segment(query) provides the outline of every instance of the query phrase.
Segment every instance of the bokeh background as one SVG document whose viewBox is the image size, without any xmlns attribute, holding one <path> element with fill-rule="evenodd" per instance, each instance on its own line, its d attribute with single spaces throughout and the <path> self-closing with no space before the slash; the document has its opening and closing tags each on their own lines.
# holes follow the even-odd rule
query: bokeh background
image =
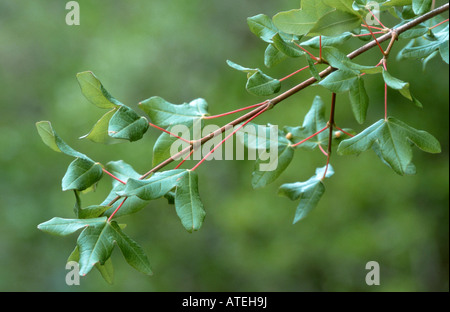
<svg viewBox="0 0 450 312">
<path fill-rule="evenodd" d="M 66 286 L 65 281 L 65 263 L 76 242 L 76 236 L 54 237 L 37 230 L 36 225 L 55 216 L 71 218 L 74 199 L 72 192 L 61 192 L 60 181 L 71 158 L 52 151 L 42 143 L 35 129 L 35 121 L 50 120 L 58 133 L 69 145 L 102 163 L 122 159 L 142 173 L 151 167 L 152 147 L 159 133 L 151 128 L 142 141 L 104 146 L 80 139 L 104 112 L 88 102 L 81 93 L 75 77 L 77 72 L 92 70 L 116 99 L 136 109 L 139 101 L 158 95 L 173 103 L 182 103 L 201 97 L 207 100 L 213 115 L 262 101 L 245 92 L 245 76 L 227 67 L 225 60 L 229 59 L 245 66 L 264 68 L 263 55 L 266 45 L 248 30 L 246 18 L 261 13 L 271 16 L 278 12 L 298 7 L 298 0 L 261 1 L 255 0 L 78 1 L 81 7 L 81 26 L 65 25 L 65 0 L 26 1 L 0 1 L 0 291 L 448 291 L 449 257 L 448 67 L 438 57 L 429 62 L 424 72 L 419 62 L 389 60 L 389 70 L 396 76 L 411 83 L 411 90 L 425 107 L 418 109 L 396 92 L 389 91 L 389 113 L 416 128 L 426 130 L 438 138 L 442 145 L 442 154 L 428 154 L 413 148 L 417 175 L 399 177 L 370 151 L 359 156 L 332 156 L 335 176 L 326 181 L 326 192 L 319 205 L 304 221 L 292 224 L 297 203 L 276 195 L 281 183 L 307 180 L 326 161 L 320 152 L 299 151 L 288 169 L 276 182 L 259 191 L 251 188 L 252 161 L 207 161 L 198 169 L 200 190 L 207 214 L 202 230 L 191 235 L 185 231 L 171 206 L 161 198 L 137 214 L 121 218 L 127 225 L 126 233 L 142 245 L 149 257 L 155 275 L 147 277 L 129 267 L 116 247 L 112 255 L 115 271 L 115 284 L 108 285 L 95 269 L 81 280 L 81 286 Z M 320 87 L 310 87 L 258 118 L 256 122 L 283 125 L 299 125 L 317 93 L 328 103 L 331 95 Z M 347 96 L 338 96 L 337 124 L 360 131 L 383 116 L 383 83 L 379 76 L 366 79 L 370 102 L 367 124 L 360 126 L 353 120 Z M 264 70 L 273 77 L 281 77 L 306 64 L 305 58 L 289 60 L 277 67 Z M 95 192 L 83 196 L 84 206 L 101 202 L 109 190 L 110 178 L 104 177 Z M 381 272 L 381 286 L 366 286 L 366 262 L 379 261 Z M 376 64 L 380 57 L 379 50 L 374 49 L 357 60 L 364 64 Z M 287 88 L 307 78 L 305 71 L 282 85 Z M 362 43 L 356 39 L 343 49 L 349 51 Z M 392 50 L 395 55 L 401 47 L 400 43 Z"/>
</svg>

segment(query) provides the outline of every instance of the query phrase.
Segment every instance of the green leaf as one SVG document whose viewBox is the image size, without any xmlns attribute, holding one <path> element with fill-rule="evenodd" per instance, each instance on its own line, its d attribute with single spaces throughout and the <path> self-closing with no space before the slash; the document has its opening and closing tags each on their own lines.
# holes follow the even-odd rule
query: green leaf
<svg viewBox="0 0 450 312">
<path fill-rule="evenodd" d="M 284 40 L 278 33 L 272 38 L 273 42 L 273 46 L 284 54 L 290 57 L 299 57 L 305 54 L 305 52 L 298 47 L 291 41 L 288 41 Z"/>
<path fill-rule="evenodd" d="M 387 71 L 383 70 L 383 77 L 386 84 L 391 88 L 397 90 L 405 97 L 412 101 L 413 99 L 410 92 L 409 88 L 410 84 L 394 77 Z"/>
<path fill-rule="evenodd" d="M 86 71 L 77 74 L 77 79 L 83 94 L 90 102 L 100 108 L 108 108 L 106 109 L 114 108 L 123 104 L 111 96 L 107 90 L 103 86 L 97 77 L 90 71 Z"/>
<path fill-rule="evenodd" d="M 101 179 L 103 173 L 102 166 L 98 163 L 88 160 L 81 158 L 77 158 L 70 164 L 62 180 L 62 187 L 63 191 L 70 190 L 76 190 L 81 191 L 86 189 L 91 186 L 97 182 Z"/>
<path fill-rule="evenodd" d="M 114 219 L 128 215 L 136 213 L 144 208 L 149 205 L 149 201 L 142 200 L 136 196 L 128 197 L 121 207 L 114 215 Z M 109 203 L 119 195 L 116 194 L 123 191 L 126 185 L 121 184 L 114 187 L 113 188 L 105 200 L 100 204 L 104 206 L 109 205 Z M 118 207 L 122 202 L 122 200 L 118 200 L 103 214 L 109 217 Z"/>
<path fill-rule="evenodd" d="M 385 165 L 392 169 L 391 165 L 385 160 L 380 150 L 380 149 L 379 145 L 375 143 L 375 144 L 372 145 L 372 149 L 375 153 L 381 160 Z M 416 169 L 415 165 L 411 162 L 406 166 L 404 173 L 406 175 L 412 175 L 416 174 Z"/>
<path fill-rule="evenodd" d="M 422 24 L 420 24 L 411 29 L 408 30 L 400 34 L 399 37 L 401 39 L 412 39 L 423 36 L 424 35 L 429 31 L 429 28 L 426 26 Z"/>
<path fill-rule="evenodd" d="M 380 120 L 352 138 L 342 141 L 338 148 L 338 153 L 343 154 L 356 154 L 364 151 L 370 148 L 376 143 L 379 148 L 379 152 L 383 160 L 397 173 L 401 175 L 405 174 L 409 171 L 409 167 L 412 159 L 411 143 L 413 143 L 422 150 L 431 153 L 439 153 L 441 150 L 439 142 L 430 134 L 421 130 L 417 130 L 394 118 L 391 117 L 386 120 Z"/>
<path fill-rule="evenodd" d="M 253 33 L 264 41 L 268 43 L 272 43 L 272 37 L 278 33 L 278 29 L 274 25 L 271 19 L 267 16 L 263 14 L 259 14 L 252 17 L 247 18 L 247 22 L 250 29 L 252 33 Z"/>
<path fill-rule="evenodd" d="M 261 96 L 268 96 L 278 92 L 281 88 L 281 83 L 280 81 L 269 76 L 259 70 L 249 78 L 246 85 L 246 88 L 248 92 L 254 95 Z"/>
<path fill-rule="evenodd" d="M 114 239 L 121 251 L 127 263 L 133 267 L 140 272 L 149 275 L 153 275 L 149 261 L 141 246 L 139 245 L 133 240 L 123 232 L 117 223 L 113 221 L 111 224 L 111 228 L 113 232 Z"/>
<path fill-rule="evenodd" d="M 78 238 L 77 243 L 79 250 L 80 257 L 79 262 L 80 268 L 79 275 L 85 276 L 97 263 L 104 264 L 106 260 L 110 258 L 114 245 L 114 233 L 109 222 L 106 222 L 106 217 L 104 222 L 95 224 L 87 227 L 83 230 Z"/>
<path fill-rule="evenodd" d="M 319 74 L 319 72 L 315 64 L 313 59 L 308 55 L 305 54 L 307 62 L 309 66 L 309 70 L 312 76 L 318 81 L 319 81 L 322 79 Z"/>
<path fill-rule="evenodd" d="M 171 157 L 171 149 L 173 145 L 178 139 L 179 138 L 174 137 L 167 133 L 163 132 L 157 139 L 153 147 L 153 150 L 152 165 L 155 166 L 162 162 L 170 157 Z M 183 144 L 182 142 L 179 143 Z M 187 147 L 187 142 L 186 145 Z"/>
<path fill-rule="evenodd" d="M 92 161 L 89 157 L 81 153 L 76 151 L 66 144 L 56 133 L 53 129 L 51 123 L 48 121 L 41 121 L 36 123 L 37 130 L 43 142 L 48 146 L 55 151 L 64 153 L 65 154 L 74 157 Z"/>
<path fill-rule="evenodd" d="M 86 138 L 96 143 L 110 144 L 114 143 L 118 143 L 118 141 L 111 138 L 108 133 L 109 122 L 118 109 L 118 107 L 116 107 L 104 114 L 97 122 L 93 127 L 89 133 L 79 138 L 84 139 Z"/>
<path fill-rule="evenodd" d="M 307 216 L 312 209 L 317 206 L 318 203 L 325 191 L 325 188 L 322 180 L 324 176 L 326 166 L 324 167 L 316 169 L 316 175 L 312 177 L 305 182 L 300 182 L 283 184 L 279 189 L 278 194 L 287 197 L 292 200 L 296 200 L 300 199 L 300 201 L 296 211 L 293 223 L 296 223 Z M 328 178 L 334 174 L 333 168 L 329 165 L 325 175 Z"/>
<path fill-rule="evenodd" d="M 416 15 L 422 15 L 427 12 L 430 11 L 432 3 L 432 0 L 412 0 L 412 6 L 413 10 Z"/>
<path fill-rule="evenodd" d="M 355 30 L 353 29 L 360 27 L 361 19 L 359 16 L 346 12 L 342 11 L 334 10 L 336 11 L 331 11 L 326 14 L 319 19 L 314 26 L 310 31 L 311 34 L 328 36 L 332 36 L 339 35 L 347 31 Z"/>
<path fill-rule="evenodd" d="M 106 167 L 108 171 L 116 176 L 116 177 L 125 182 L 130 178 L 139 179 L 141 175 L 137 172 L 135 171 L 133 167 L 122 160 L 118 160 L 120 161 L 112 161 L 108 163 L 107 163 Z M 122 184 L 116 180 L 112 180 L 113 185 Z"/>
<path fill-rule="evenodd" d="M 236 63 L 229 60 L 226 60 L 227 65 L 234 69 L 235 69 L 244 73 L 247 73 L 247 78 L 249 78 L 259 70 L 257 69 L 255 69 L 244 67 Z"/>
<path fill-rule="evenodd" d="M 352 33 L 348 32 L 343 33 L 336 36 L 322 36 L 322 40 L 321 38 L 323 48 L 324 47 L 327 46 L 331 46 L 340 45 L 342 44 L 352 37 Z M 320 36 L 317 36 L 301 43 L 300 45 L 303 46 L 308 46 L 317 49 L 321 48 L 320 47 Z"/>
<path fill-rule="evenodd" d="M 419 59 L 424 58 L 428 56 L 440 48 L 441 42 L 439 41 L 432 41 L 430 43 L 418 46 L 407 46 L 403 49 L 400 51 L 399 56 L 400 59 Z"/>
<path fill-rule="evenodd" d="M 189 103 L 179 104 L 172 104 L 168 102 L 160 97 L 152 97 L 138 104 L 144 112 L 148 115 L 153 123 L 162 128 L 167 128 L 173 125 L 178 125 L 182 124 L 188 126 L 193 124 L 197 120 L 208 114 L 208 105 L 206 101 L 200 98 L 192 101 Z"/>
<path fill-rule="evenodd" d="M 264 58 L 264 64 L 269 68 L 270 68 L 278 64 L 287 58 L 288 56 L 283 53 L 273 46 L 273 44 L 269 44 L 265 51 Z"/>
<path fill-rule="evenodd" d="M 355 15 L 357 15 L 357 13 L 353 8 L 353 0 L 323 0 L 323 2 L 327 5 L 340 11 Z"/>
<path fill-rule="evenodd" d="M 316 96 L 314 99 L 310 109 L 305 116 L 302 126 L 296 127 L 285 127 L 285 132 L 290 133 L 293 135 L 292 142 L 299 142 L 311 136 L 326 127 L 328 121 L 325 116 L 325 105 L 320 96 Z M 328 146 L 328 142 L 329 130 L 327 129 L 319 134 L 298 146 L 295 148 L 302 148 L 313 149 L 319 145 L 320 145 L 326 148 Z"/>
<path fill-rule="evenodd" d="M 289 144 L 289 140 L 285 139 L 283 133 L 278 130 L 276 126 L 270 125 L 259 125 L 252 123 L 248 123 L 246 126 L 240 129 L 236 132 L 236 136 L 245 147 L 252 150 L 267 150 L 271 148 L 271 146 L 278 145 L 280 139 L 283 144 Z"/>
<path fill-rule="evenodd" d="M 112 284 L 113 284 L 114 276 L 114 270 L 111 258 L 108 258 L 102 266 L 99 262 L 95 265 L 101 275 L 107 283 Z"/>
<path fill-rule="evenodd" d="M 81 200 L 79 195 L 79 191 L 75 190 L 74 191 L 76 202 L 74 207 L 74 211 L 77 218 L 82 219 L 87 219 L 100 217 L 104 212 L 110 208 L 109 206 L 93 205 L 83 208 L 82 207 Z"/>
<path fill-rule="evenodd" d="M 70 256 L 68 261 L 77 261 L 80 265 L 80 275 L 86 275 L 95 265 L 102 275 L 108 282 L 112 282 L 113 269 L 110 256 L 116 243 L 119 247 L 127 262 L 133 267 L 139 271 L 146 274 L 152 274 L 148 260 L 145 254 L 140 246 L 123 232 L 119 225 L 114 221 L 108 222 L 106 217 L 102 217 L 84 226 L 85 228 L 81 233 L 77 241 L 77 246 Z M 89 219 L 85 221 L 94 220 L 95 219 Z M 75 224 L 77 220 L 72 220 Z"/>
<path fill-rule="evenodd" d="M 38 225 L 38 229 L 47 233 L 55 235 L 64 236 L 71 234 L 75 232 L 80 229 L 99 224 L 106 222 L 106 217 L 95 218 L 89 219 L 67 219 L 55 217 L 50 220 L 42 223 Z"/>
<path fill-rule="evenodd" d="M 366 118 L 369 101 L 369 98 L 365 89 L 363 77 L 358 77 L 358 79 L 354 81 L 353 85 L 350 87 L 349 94 L 350 101 L 352 109 L 354 116 L 358 123 L 363 124 Z"/>
<path fill-rule="evenodd" d="M 323 4 L 323 1 L 311 0 L 303 0 L 301 9 L 296 9 L 284 12 L 280 12 L 273 17 L 273 22 L 276 27 L 285 33 L 299 35 L 304 35 L 308 33 L 315 24 L 318 19 L 326 13 L 330 11 L 330 8 Z"/>
<path fill-rule="evenodd" d="M 141 175 L 134 170 L 130 165 L 122 161 L 115 161 L 107 163 L 107 170 L 123 181 L 127 183 L 130 178 L 135 179 L 139 179 Z M 116 218 L 126 215 L 135 213 L 148 205 L 149 201 L 142 200 L 135 196 L 129 196 L 123 204 L 120 209 L 113 217 Z M 112 179 L 113 188 L 107 197 L 100 205 L 105 206 L 109 205 L 110 202 L 118 196 L 117 193 L 121 193 L 127 187 L 114 179 Z M 122 201 L 120 200 L 114 203 L 103 215 L 109 216 L 112 214 Z"/>
<path fill-rule="evenodd" d="M 198 177 L 195 171 L 186 170 L 184 174 L 181 175 L 181 178 L 175 192 L 175 204 L 176 212 L 186 230 L 190 232 L 199 230 L 202 224 L 206 214 L 203 207 L 198 190 Z"/>
<path fill-rule="evenodd" d="M 381 4 L 384 6 L 403 6 L 410 5 L 412 4 L 412 0 L 388 0 L 384 2 Z"/>
<path fill-rule="evenodd" d="M 247 81 L 246 88 L 248 92 L 254 95 L 265 96 L 271 95 L 278 92 L 281 87 L 281 82 L 265 74 L 259 69 L 253 69 L 244 67 L 235 63 L 231 61 L 227 60 L 227 64 L 232 68 L 247 74 Z"/>
<path fill-rule="evenodd" d="M 270 157 L 268 162 L 260 157 L 256 160 L 254 170 L 252 174 L 252 187 L 256 189 L 263 187 L 275 181 L 286 169 L 292 160 L 294 155 L 294 148 L 282 141 L 277 147 L 277 153 L 276 157 Z M 261 170 L 262 164 L 267 169 Z"/>
<path fill-rule="evenodd" d="M 441 43 L 441 45 L 439 47 L 439 52 L 443 60 L 448 64 L 449 64 L 449 40 L 444 41 L 446 42 Z"/>
<path fill-rule="evenodd" d="M 426 39 L 419 38 L 413 41 L 412 41 L 401 50 L 398 55 L 398 59 L 423 59 L 422 61 L 425 63 L 434 56 L 435 51 L 439 51 L 444 61 L 448 63 L 448 52 L 449 29 L 448 24 L 446 27 L 433 29 L 430 35 L 422 38 Z"/>
<path fill-rule="evenodd" d="M 350 90 L 357 80 L 359 76 L 356 72 L 342 70 L 338 70 L 333 72 L 319 82 L 319 86 L 320 85 L 335 93 L 345 92 Z"/>
<path fill-rule="evenodd" d="M 436 51 L 434 52 L 428 56 L 426 58 L 422 59 L 422 70 L 424 71 L 426 70 L 426 66 L 430 60 L 431 60 L 439 54 L 439 53 L 440 52 Z"/>
<path fill-rule="evenodd" d="M 187 173 L 185 169 L 175 169 L 173 170 L 169 170 L 162 172 L 157 172 L 153 174 L 150 178 L 144 180 L 130 179 L 128 181 L 125 189 L 121 192 L 119 192 L 119 195 L 124 196 L 136 196 L 144 200 L 151 200 L 159 198 L 165 195 L 173 189 L 183 181 L 183 175 Z"/>
<path fill-rule="evenodd" d="M 112 117 L 109 122 L 108 133 L 111 137 L 118 139 L 123 139 L 128 140 L 131 142 L 141 139 L 147 130 L 149 126 L 148 122 L 146 118 L 138 115 L 135 111 L 123 105 Z"/>
<path fill-rule="evenodd" d="M 240 130 L 236 134 L 237 138 L 249 149 L 254 151 L 256 159 L 255 165 L 252 174 L 252 184 L 253 188 L 261 188 L 274 181 L 283 173 L 292 160 L 294 153 L 294 149 L 291 145 L 291 141 L 286 138 L 286 132 L 277 129 L 275 126 L 271 125 L 266 126 L 249 123 L 246 127 Z M 256 151 L 258 151 L 258 157 L 256 157 Z M 252 131 L 247 127 L 251 127 Z"/>
<path fill-rule="evenodd" d="M 111 258 L 108 258 L 102 266 L 99 262 L 95 266 L 98 270 L 106 282 L 112 285 L 113 284 L 114 276 L 114 270 Z M 76 246 L 70 255 L 67 260 L 67 263 L 72 261 L 79 262 L 80 255 L 79 254 L 79 250 L 78 246 Z"/>
<path fill-rule="evenodd" d="M 82 219 L 86 219 L 98 217 L 101 215 L 110 208 L 109 206 L 93 205 L 86 207 L 80 209 L 79 213 L 78 218 Z"/>
<path fill-rule="evenodd" d="M 333 68 L 341 69 L 347 71 L 353 71 L 357 73 L 362 73 L 373 74 L 382 72 L 382 68 L 373 66 L 366 66 L 355 63 L 347 57 L 348 56 L 334 47 L 323 47 L 322 52 L 323 57 Z"/>
</svg>

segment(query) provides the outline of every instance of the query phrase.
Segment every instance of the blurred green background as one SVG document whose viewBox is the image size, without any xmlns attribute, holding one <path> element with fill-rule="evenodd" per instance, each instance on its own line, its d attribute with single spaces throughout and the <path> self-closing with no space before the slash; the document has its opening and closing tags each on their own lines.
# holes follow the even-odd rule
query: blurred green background
<svg viewBox="0 0 450 312">
<path fill-rule="evenodd" d="M 42 143 L 35 129 L 35 121 L 50 120 L 58 133 L 69 145 L 102 163 L 122 159 L 144 174 L 151 166 L 152 146 L 159 133 L 151 128 L 142 141 L 104 146 L 80 139 L 104 112 L 88 102 L 81 93 L 75 77 L 76 72 L 92 70 L 115 98 L 136 109 L 139 101 L 157 95 L 173 103 L 183 103 L 202 96 L 207 100 L 213 115 L 262 101 L 245 92 L 245 76 L 228 67 L 224 61 L 229 59 L 245 66 L 264 68 L 263 55 L 266 45 L 248 30 L 246 18 L 261 13 L 271 16 L 278 12 L 298 7 L 298 0 L 261 1 L 255 0 L 78 1 L 81 7 L 81 26 L 65 25 L 65 0 L 32 1 L 0 1 L 0 221 L 0 291 L 448 291 L 449 257 L 448 66 L 435 57 L 423 72 L 420 62 L 389 60 L 389 68 L 394 76 L 410 82 L 413 93 L 425 105 L 421 111 L 396 92 L 389 92 L 389 113 L 416 128 L 426 130 L 438 138 L 442 145 L 442 154 L 432 155 L 414 149 L 415 176 L 399 176 L 382 164 L 371 150 L 357 157 L 332 155 L 332 163 L 337 173 L 326 182 L 326 192 L 319 205 L 304 221 L 291 225 L 297 203 L 276 195 L 279 184 L 307 180 L 326 160 L 320 152 L 299 151 L 288 169 L 276 182 L 261 190 L 251 189 L 252 161 L 208 161 L 198 169 L 200 191 L 207 214 L 202 230 L 191 235 L 185 231 L 171 206 L 163 199 L 154 201 L 146 209 L 120 220 L 129 225 L 125 232 L 142 245 L 149 257 L 155 275 L 147 277 L 129 267 L 116 247 L 112 255 L 115 271 L 115 284 L 108 285 L 95 269 L 81 280 L 81 286 L 66 286 L 65 281 L 65 263 L 76 242 L 76 236 L 54 237 L 37 230 L 36 225 L 55 216 L 71 218 L 74 199 L 72 192 L 61 192 L 60 181 L 71 158 L 54 152 Z M 331 95 L 320 87 L 310 87 L 258 118 L 256 122 L 292 126 L 300 124 L 315 95 L 319 93 L 327 104 Z M 371 102 L 366 125 L 359 125 L 354 121 L 347 96 L 338 96 L 337 124 L 360 131 L 383 116 L 383 83 L 379 77 L 367 77 L 366 84 Z M 275 68 L 264 70 L 272 77 L 281 77 L 306 64 L 305 58 L 290 60 Z M 106 176 L 95 191 L 82 197 L 85 205 L 100 203 L 109 191 L 110 181 Z M 379 261 L 381 272 L 381 286 L 366 286 L 366 262 Z M 364 64 L 377 64 L 380 50 L 374 49 L 357 60 Z M 283 89 L 298 83 L 308 75 L 304 72 L 284 83 Z M 346 51 L 362 44 L 356 38 Z M 397 54 L 400 44 L 392 50 Z"/>
</svg>

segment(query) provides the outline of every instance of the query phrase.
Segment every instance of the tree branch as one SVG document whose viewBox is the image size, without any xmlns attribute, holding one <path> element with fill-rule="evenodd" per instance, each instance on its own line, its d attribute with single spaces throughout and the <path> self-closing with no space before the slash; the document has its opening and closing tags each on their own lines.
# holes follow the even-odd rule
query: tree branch
<svg viewBox="0 0 450 312">
<path fill-rule="evenodd" d="M 313 76 L 299 84 L 272 99 L 266 101 L 255 109 L 230 122 L 219 129 L 200 139 L 191 143 L 189 146 L 159 164 L 140 177 L 140 179 L 144 179 L 153 173 L 158 171 L 171 163 L 177 158 L 191 151 L 195 144 L 203 144 L 216 136 L 221 134 L 231 127 L 239 124 L 255 117 L 265 111 L 269 110 L 279 103 L 318 81 Z M 389 40 L 393 37 L 396 38 L 402 33 L 444 12 L 449 10 L 449 2 L 405 24 L 391 30 L 387 33 L 357 49 L 347 55 L 348 58 L 353 59 L 383 42 Z M 322 78 L 327 76 L 337 69 L 330 66 L 318 74 Z M 122 197 L 118 196 L 109 203 L 109 207 Z M 390 43 L 389 51 L 392 46 L 394 39 Z M 329 158 L 330 151 L 329 150 L 328 156 Z"/>
</svg>

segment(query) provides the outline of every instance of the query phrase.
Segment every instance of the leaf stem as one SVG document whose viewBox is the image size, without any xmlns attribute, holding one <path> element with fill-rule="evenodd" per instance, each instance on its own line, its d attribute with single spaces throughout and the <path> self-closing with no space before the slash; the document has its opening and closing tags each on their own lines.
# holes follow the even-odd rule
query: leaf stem
<svg viewBox="0 0 450 312">
<path fill-rule="evenodd" d="M 429 28 L 430 30 L 435 28 L 441 25 L 442 24 L 443 24 L 449 21 L 449 19 L 447 19 Z"/>
<path fill-rule="evenodd" d="M 183 141 L 187 143 L 190 143 L 190 141 L 183 138 L 175 134 L 156 125 L 149 122 L 149 125 L 154 128 L 164 132 Z"/>
<path fill-rule="evenodd" d="M 383 28 L 374 26 L 370 26 L 366 24 L 361 24 L 362 27 L 375 29 L 378 30 L 384 30 L 387 28 Z"/>
<path fill-rule="evenodd" d="M 191 151 L 174 169 L 178 169 L 193 153 L 194 152 L 194 148 L 193 147 Z"/>
<path fill-rule="evenodd" d="M 127 183 L 118 178 L 114 175 L 108 171 L 104 168 L 102 168 L 103 172 L 104 172 L 110 176 L 114 179 L 121 183 L 125 185 Z"/>
<path fill-rule="evenodd" d="M 125 197 L 121 203 L 119 205 L 109 217 L 107 221 L 110 222 L 113 217 L 119 210 L 127 199 L 129 197 Z"/>
<path fill-rule="evenodd" d="M 298 146 L 312 138 L 316 136 L 322 132 L 328 129 L 329 128 L 327 124 L 327 126 L 308 137 L 290 146 L 294 147 Z"/>
<path fill-rule="evenodd" d="M 294 44 L 309 55 L 313 60 L 317 61 L 321 60 L 320 59 L 316 57 L 311 53 L 300 45 L 293 41 Z"/>
<path fill-rule="evenodd" d="M 326 152 L 320 144 L 318 144 L 318 146 L 322 153 L 326 156 L 328 156 L 327 152 Z"/>
<path fill-rule="evenodd" d="M 266 103 L 266 101 L 263 102 L 249 106 L 242 108 L 238 109 L 228 112 L 216 115 L 210 116 L 204 116 L 203 119 L 212 119 L 221 117 L 229 115 L 246 110 L 261 106 L 262 105 Z M 280 81 L 282 81 L 281 78 Z"/>
<path fill-rule="evenodd" d="M 280 81 L 280 82 L 285 80 L 306 69 L 310 66 L 309 65 L 307 66 L 306 66 L 286 76 L 278 80 Z"/>
<path fill-rule="evenodd" d="M 367 28 L 374 39 L 376 43 L 384 56 L 385 54 L 385 53 L 383 49 L 375 36 L 371 28 L 370 26 L 369 28 L 369 24 L 368 26 L 366 22 L 361 16 L 361 19 Z"/>
<path fill-rule="evenodd" d="M 387 28 L 383 25 L 383 24 L 377 17 L 370 9 L 371 8 L 367 8 L 370 13 L 379 24 L 385 29 Z"/>
<path fill-rule="evenodd" d="M 387 32 L 381 31 L 377 31 L 379 32 L 367 33 L 365 34 L 353 35 L 353 37 L 357 37 L 370 36 L 373 34 L 384 34 Z"/>
<path fill-rule="evenodd" d="M 341 128 L 336 125 L 334 125 L 335 128 L 347 135 L 351 137 L 354 137 L 354 135 L 353 135 L 348 132 L 347 132 Z"/>
<path fill-rule="evenodd" d="M 387 95 L 388 89 L 387 84 L 385 81 L 384 88 L 384 101 L 385 111 L 385 115 L 384 117 L 387 122 Z M 382 62 L 384 70 L 387 71 L 386 58 L 383 58 L 383 62 Z"/>
<path fill-rule="evenodd" d="M 320 35 L 319 38 L 319 60 L 322 61 L 322 35 Z"/>
</svg>

